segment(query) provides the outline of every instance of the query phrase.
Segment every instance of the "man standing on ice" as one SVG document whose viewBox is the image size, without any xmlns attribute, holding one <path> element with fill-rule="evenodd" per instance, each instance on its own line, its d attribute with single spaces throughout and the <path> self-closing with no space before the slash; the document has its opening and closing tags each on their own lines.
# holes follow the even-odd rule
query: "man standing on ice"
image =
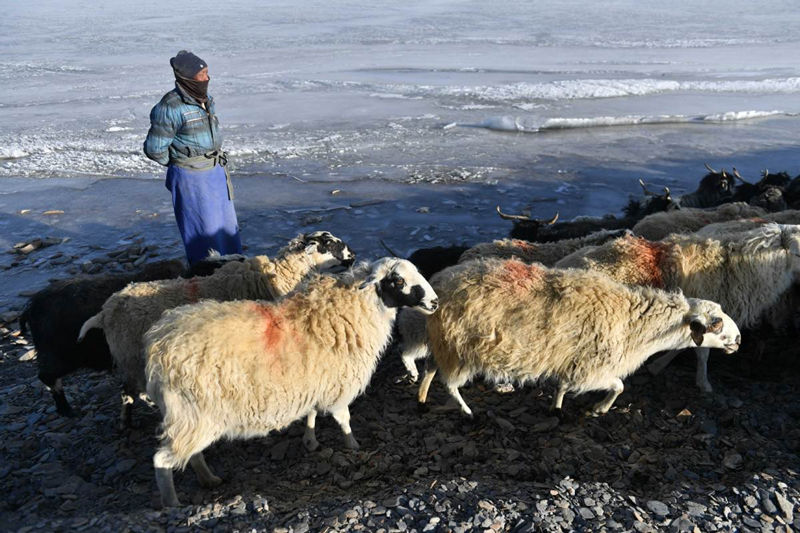
<svg viewBox="0 0 800 533">
<path fill-rule="evenodd" d="M 194 263 L 206 257 L 211 248 L 224 255 L 242 252 L 238 223 L 233 202 L 233 188 L 226 168 L 227 154 L 221 150 L 222 142 L 213 99 L 207 92 L 209 80 L 207 63 L 190 52 L 181 49 L 170 61 L 176 80 L 176 88 L 165 94 L 150 114 L 151 125 L 144 144 L 144 152 L 147 157 L 167 167 L 166 186 L 172 193 L 174 211 L 189 263 Z"/>
</svg>

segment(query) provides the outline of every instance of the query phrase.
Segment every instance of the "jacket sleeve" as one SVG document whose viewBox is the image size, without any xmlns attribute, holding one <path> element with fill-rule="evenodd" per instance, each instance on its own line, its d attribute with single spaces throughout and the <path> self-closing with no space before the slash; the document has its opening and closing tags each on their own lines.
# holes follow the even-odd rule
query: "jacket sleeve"
<svg viewBox="0 0 800 533">
<path fill-rule="evenodd" d="M 179 127 L 179 125 L 168 107 L 161 102 L 151 109 L 150 117 L 151 125 L 144 143 L 144 153 L 150 159 L 160 164 L 165 166 L 169 164 L 169 147 L 174 139 Z"/>
</svg>

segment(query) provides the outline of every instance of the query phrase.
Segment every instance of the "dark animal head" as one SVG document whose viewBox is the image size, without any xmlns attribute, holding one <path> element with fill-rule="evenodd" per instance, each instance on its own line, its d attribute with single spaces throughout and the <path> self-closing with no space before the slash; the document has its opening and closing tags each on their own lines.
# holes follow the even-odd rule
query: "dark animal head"
<svg viewBox="0 0 800 533">
<path fill-rule="evenodd" d="M 626 218 L 630 219 L 633 223 L 637 222 L 646 216 L 653 213 L 680 209 L 680 205 L 672 199 L 670 189 L 664 186 L 664 193 L 659 195 L 653 193 L 648 190 L 644 182 L 640 178 L 639 182 L 643 189 L 645 197 L 638 200 L 631 198 L 628 204 L 623 209 Z"/>
<path fill-rule="evenodd" d="M 389 308 L 412 307 L 426 314 L 432 314 L 438 307 L 438 298 L 435 292 L 428 282 L 410 261 L 396 258 L 382 258 L 370 264 L 370 274 L 360 288 L 374 287 L 384 304 Z"/>
<path fill-rule="evenodd" d="M 467 246 L 439 246 L 429 248 L 419 249 L 413 252 L 407 259 L 415 265 L 420 273 L 428 280 L 436 273 L 450 266 L 457 264 L 460 257 L 468 248 Z"/>
<path fill-rule="evenodd" d="M 512 220 L 514 225 L 509 235 L 511 238 L 531 241 L 532 242 L 537 242 L 540 228 L 555 224 L 558 218 L 558 212 L 552 219 L 546 220 L 547 219 L 537 220 L 525 215 L 511 215 L 503 213 L 498 205 L 496 210 L 500 217 L 505 220 Z"/>
<path fill-rule="evenodd" d="M 787 203 L 784 197 L 783 191 L 781 188 L 774 186 L 767 186 L 764 191 L 750 200 L 750 205 L 761 207 L 770 212 L 775 212 L 782 211 L 787 209 Z"/>
<path fill-rule="evenodd" d="M 692 207 L 703 208 L 714 207 L 729 202 L 733 201 L 735 180 L 734 176 L 723 169 L 719 172 L 706 164 L 709 173 L 702 178 L 698 187 L 694 192 L 684 195 L 680 199 L 680 203 L 681 207 Z"/>
</svg>

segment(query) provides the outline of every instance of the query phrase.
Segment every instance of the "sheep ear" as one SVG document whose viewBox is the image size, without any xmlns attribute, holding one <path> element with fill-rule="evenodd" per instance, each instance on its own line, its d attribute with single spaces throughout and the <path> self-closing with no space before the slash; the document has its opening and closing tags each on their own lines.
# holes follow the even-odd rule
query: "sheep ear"
<svg viewBox="0 0 800 533">
<path fill-rule="evenodd" d="M 717 334 L 721 332 L 723 328 L 723 319 L 719 317 L 714 317 L 711 321 L 710 325 L 706 328 L 706 332 L 713 333 Z"/>
<path fill-rule="evenodd" d="M 702 323 L 699 319 L 695 318 L 691 320 L 690 325 L 691 335 L 692 339 L 695 343 L 698 346 L 702 345 L 703 339 L 707 329 L 706 325 Z"/>
<path fill-rule="evenodd" d="M 378 279 L 374 276 L 370 276 L 359 286 L 359 290 L 363 290 L 368 288 L 369 287 L 378 283 Z"/>
</svg>

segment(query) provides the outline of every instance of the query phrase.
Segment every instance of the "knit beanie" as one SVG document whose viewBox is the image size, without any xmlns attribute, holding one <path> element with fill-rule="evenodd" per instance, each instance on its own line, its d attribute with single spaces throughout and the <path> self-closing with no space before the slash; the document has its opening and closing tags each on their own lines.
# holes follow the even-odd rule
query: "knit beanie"
<svg viewBox="0 0 800 533">
<path fill-rule="evenodd" d="M 207 67 L 207 63 L 194 54 L 185 50 L 180 50 L 176 56 L 170 59 L 170 63 L 175 73 L 180 76 L 191 80 L 198 72 Z"/>
</svg>

